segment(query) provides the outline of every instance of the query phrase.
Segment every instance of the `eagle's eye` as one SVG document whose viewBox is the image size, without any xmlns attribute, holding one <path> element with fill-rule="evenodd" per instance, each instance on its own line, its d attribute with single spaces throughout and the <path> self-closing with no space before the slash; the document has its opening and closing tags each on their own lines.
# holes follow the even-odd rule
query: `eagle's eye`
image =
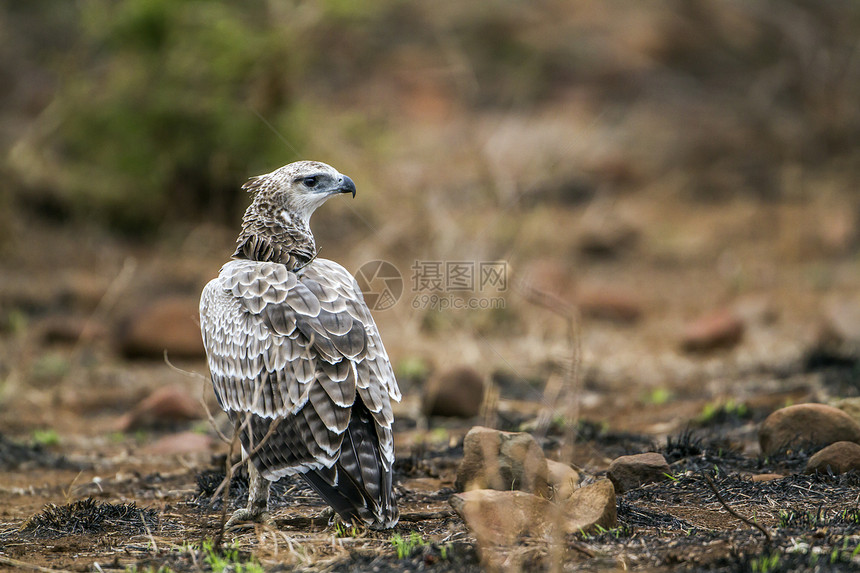
<svg viewBox="0 0 860 573">
<path fill-rule="evenodd" d="M 302 181 L 304 185 L 308 188 L 313 188 L 317 185 L 318 181 L 318 177 L 314 176 L 309 176 L 311 177 L 305 177 Z"/>
</svg>

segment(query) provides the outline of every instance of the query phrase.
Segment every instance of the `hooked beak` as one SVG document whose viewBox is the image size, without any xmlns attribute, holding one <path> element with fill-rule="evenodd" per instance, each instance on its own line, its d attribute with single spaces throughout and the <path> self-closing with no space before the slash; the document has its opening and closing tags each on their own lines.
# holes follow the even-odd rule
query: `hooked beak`
<svg viewBox="0 0 860 573">
<path fill-rule="evenodd" d="M 356 188 L 354 183 L 351 178 L 342 174 L 340 182 L 339 180 L 338 192 L 343 193 L 351 193 L 354 199 L 356 193 Z"/>
</svg>

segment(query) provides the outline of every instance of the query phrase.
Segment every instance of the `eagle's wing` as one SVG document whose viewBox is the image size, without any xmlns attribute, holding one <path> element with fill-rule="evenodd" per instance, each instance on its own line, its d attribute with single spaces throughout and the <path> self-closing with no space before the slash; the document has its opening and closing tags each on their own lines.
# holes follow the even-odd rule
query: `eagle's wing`
<svg viewBox="0 0 860 573">
<path fill-rule="evenodd" d="M 318 483 L 310 482 L 319 492 L 327 484 L 333 488 L 342 487 L 341 473 L 360 490 L 351 501 L 359 503 L 358 494 L 375 505 L 392 506 L 390 481 L 393 449 L 391 400 L 400 400 L 400 393 L 379 333 L 353 277 L 341 265 L 318 258 L 297 274 L 276 263 L 236 260 L 226 263 L 219 276 L 205 287 L 201 300 L 201 328 L 218 403 L 231 415 L 247 421 L 241 441 L 263 476 L 271 480 L 296 472 L 319 477 Z M 370 512 L 379 515 L 381 507 L 369 508 Z"/>
</svg>

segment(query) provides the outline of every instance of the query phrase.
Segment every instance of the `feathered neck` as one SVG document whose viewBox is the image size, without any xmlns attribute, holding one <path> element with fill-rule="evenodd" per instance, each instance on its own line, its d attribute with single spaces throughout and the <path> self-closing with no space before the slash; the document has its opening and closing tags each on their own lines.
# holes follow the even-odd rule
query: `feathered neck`
<svg viewBox="0 0 860 573">
<path fill-rule="evenodd" d="M 306 222 L 297 218 L 282 217 L 276 218 L 273 213 L 269 213 L 266 206 L 252 203 L 248 208 L 243 219 L 242 229 L 237 240 L 237 247 L 232 256 L 236 258 L 267 262 L 275 262 L 283 264 L 293 271 L 297 270 L 309 263 L 316 256 L 316 248 L 314 238 Z"/>
</svg>

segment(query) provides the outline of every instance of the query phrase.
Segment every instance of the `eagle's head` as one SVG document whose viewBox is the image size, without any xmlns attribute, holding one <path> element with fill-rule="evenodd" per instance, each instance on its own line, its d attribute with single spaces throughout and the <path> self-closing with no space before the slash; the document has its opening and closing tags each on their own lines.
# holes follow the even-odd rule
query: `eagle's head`
<svg viewBox="0 0 860 573">
<path fill-rule="evenodd" d="M 306 226 L 312 213 L 330 197 L 337 194 L 350 193 L 355 197 L 356 187 L 352 180 L 325 163 L 310 161 L 299 161 L 287 165 L 267 174 L 251 178 L 242 188 L 255 194 L 252 207 L 256 207 L 255 216 L 269 218 L 268 225 L 291 227 L 301 222 Z"/>
<path fill-rule="evenodd" d="M 316 257 L 316 248 L 309 224 L 311 214 L 330 197 L 342 193 L 350 193 L 355 197 L 356 187 L 352 180 L 327 164 L 310 161 L 299 161 L 285 166 L 270 173 L 252 178 L 242 187 L 253 194 L 253 198 L 243 217 L 242 227 L 233 256 L 252 260 L 281 262 L 296 270 Z"/>
</svg>

